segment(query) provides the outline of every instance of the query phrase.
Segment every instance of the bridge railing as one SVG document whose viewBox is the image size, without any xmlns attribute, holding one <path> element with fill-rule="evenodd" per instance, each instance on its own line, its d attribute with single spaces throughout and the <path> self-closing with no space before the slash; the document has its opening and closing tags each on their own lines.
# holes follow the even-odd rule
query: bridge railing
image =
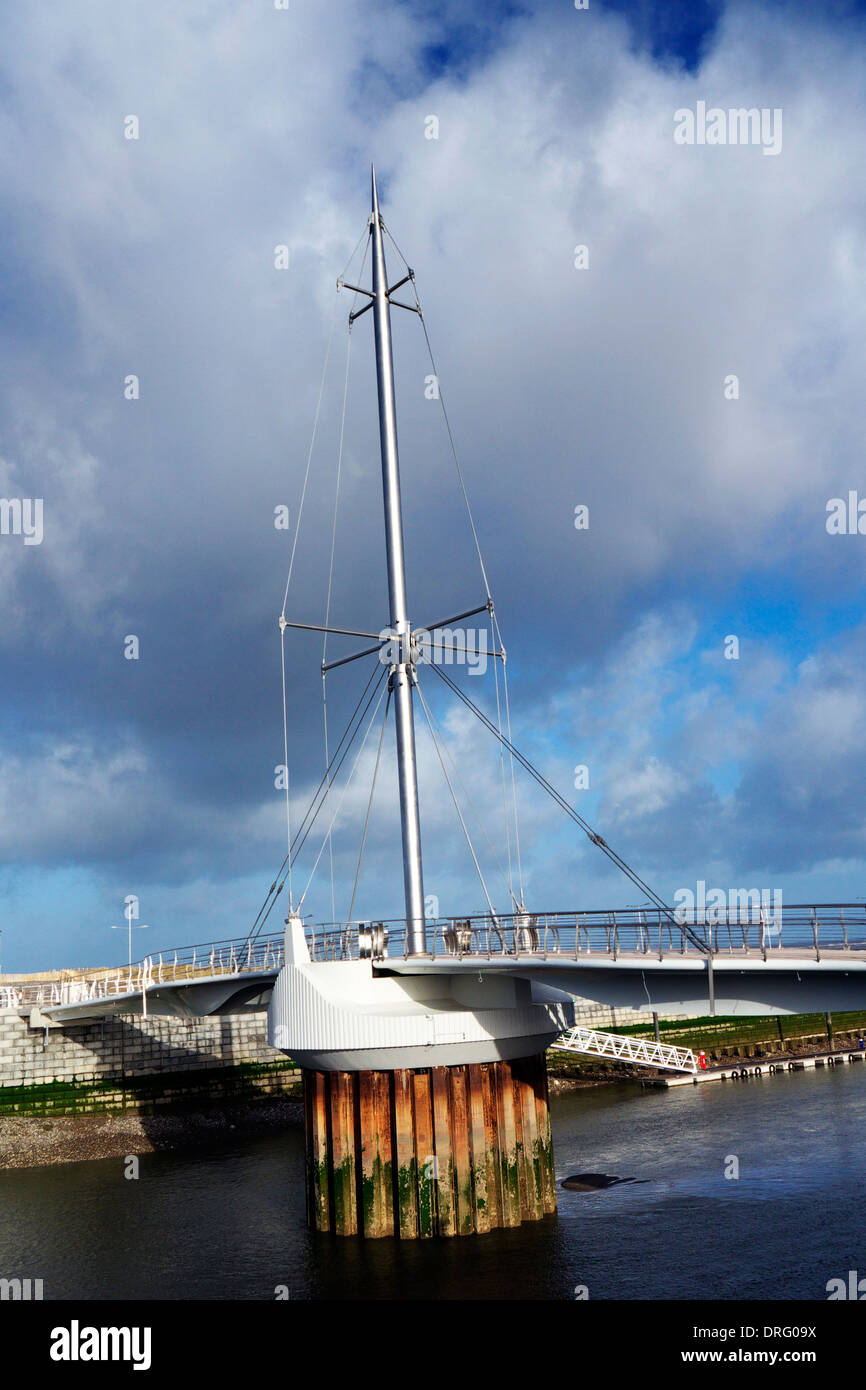
<svg viewBox="0 0 866 1390">
<path fill-rule="evenodd" d="M 425 953 L 428 958 L 495 959 L 502 957 L 578 961 L 600 956 L 616 959 L 724 956 L 770 958 L 781 950 L 805 952 L 817 958 L 843 950 L 866 950 L 866 902 L 804 905 L 729 907 L 669 915 L 652 907 L 543 913 L 489 914 L 439 919 L 425 925 Z M 49 1008 L 138 994 L 163 984 L 249 974 L 276 974 L 284 963 L 284 940 L 281 934 L 201 944 L 162 952 L 128 966 L 90 971 L 68 971 L 50 980 L 0 984 L 0 1008 Z M 339 924 L 305 927 L 311 958 L 314 962 L 409 957 L 405 920 Z"/>
<path fill-rule="evenodd" d="M 617 1059 L 640 1065 L 696 1073 L 698 1065 L 692 1050 L 671 1044 L 627 1037 L 593 1030 L 580 1026 L 576 1026 L 561 1035 L 553 1045 L 554 1049 Z"/>
<path fill-rule="evenodd" d="M 61 972 L 57 979 L 0 985 L 0 1008 L 46 1008 L 105 1000 L 143 992 L 164 983 L 179 983 L 213 977 L 277 972 L 284 964 L 284 939 L 281 933 L 255 939 L 244 938 L 195 945 L 157 953 L 131 965 L 110 969 Z"/>
<path fill-rule="evenodd" d="M 760 956 L 765 960 L 784 948 L 805 951 L 820 960 L 822 952 L 866 948 L 866 902 L 775 906 L 752 904 L 666 914 L 655 908 L 590 910 L 578 912 L 491 914 L 439 919 L 425 923 L 425 954 L 429 957 L 481 958 L 516 957 L 579 959 L 597 954 L 612 958 L 642 956 Z M 306 928 L 312 960 L 408 958 L 409 951 L 404 920 L 330 925 Z"/>
</svg>

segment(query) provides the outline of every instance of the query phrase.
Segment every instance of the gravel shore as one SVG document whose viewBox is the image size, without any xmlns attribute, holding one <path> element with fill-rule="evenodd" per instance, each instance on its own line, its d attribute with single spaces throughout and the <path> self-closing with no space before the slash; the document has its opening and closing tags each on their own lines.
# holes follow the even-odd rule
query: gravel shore
<svg viewBox="0 0 866 1390">
<path fill-rule="evenodd" d="M 280 1098 L 266 1101 L 238 1102 L 197 1110 L 175 1110 L 146 1115 L 132 1112 L 70 1116 L 26 1116 L 0 1117 L 0 1169 L 35 1167 L 184 1148 L 232 1136 L 278 1132 L 303 1123 L 302 1101 Z"/>
<path fill-rule="evenodd" d="M 0 1169 L 37 1167 L 185 1148 L 235 1136 L 278 1132 L 290 1127 L 304 1125 L 302 1100 L 276 1097 L 265 1100 L 225 1102 L 221 1105 L 198 1108 L 162 1110 L 152 1115 L 128 1111 L 116 1114 L 0 1116 Z M 611 1064 L 581 1069 L 582 1074 L 552 1073 L 549 1081 L 551 1093 L 595 1087 L 640 1079 L 634 1068 Z"/>
</svg>

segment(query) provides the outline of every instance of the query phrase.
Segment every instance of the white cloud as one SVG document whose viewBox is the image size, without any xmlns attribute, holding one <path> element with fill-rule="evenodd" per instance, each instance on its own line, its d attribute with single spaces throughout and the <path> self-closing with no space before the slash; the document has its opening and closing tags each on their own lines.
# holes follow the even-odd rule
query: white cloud
<svg viewBox="0 0 866 1390">
<path fill-rule="evenodd" d="M 503 25 L 488 60 L 428 83 L 421 49 L 441 37 L 442 15 L 400 5 L 258 8 L 190 3 L 169 10 L 102 4 L 16 13 L 5 55 L 0 167 L 8 202 L 12 308 L 1 349 L 5 484 L 46 498 L 46 540 L 34 555 L 15 555 L 14 602 L 1 619 L 10 654 L 26 656 L 27 684 L 8 693 L 44 722 L 63 692 L 62 742 L 82 749 L 78 774 L 48 760 L 57 798 L 27 796 L 33 769 L 12 759 L 5 791 L 12 854 L 121 854 L 110 808 L 123 801 L 124 774 L 98 742 L 137 749 L 137 800 L 158 818 L 152 841 L 214 846 L 222 874 L 233 823 L 249 857 L 281 837 L 256 769 L 210 804 L 181 760 L 229 759 L 236 741 L 266 771 L 280 734 L 272 630 L 283 583 L 271 519 L 275 502 L 297 503 L 336 278 L 364 226 L 370 156 L 381 170 L 385 218 L 415 270 L 514 668 L 515 716 L 553 780 L 592 753 L 604 775 L 592 784 L 603 832 L 621 830 L 653 863 L 780 854 L 792 806 L 823 816 L 827 832 L 814 854 L 830 855 L 837 826 L 854 854 L 858 759 L 863 725 L 856 670 L 844 664 L 832 681 L 770 641 L 752 640 L 750 660 L 718 666 L 698 641 L 748 575 L 777 573 L 836 601 L 860 596 L 863 564 L 858 548 L 826 537 L 824 501 L 858 484 L 864 421 L 864 213 L 858 160 L 866 123 L 861 59 L 843 25 L 751 5 L 727 9 L 703 68 L 693 76 L 633 51 L 621 17 L 548 9 Z M 413 318 L 395 324 L 412 614 L 421 621 L 473 602 L 479 582 L 441 427 L 422 391 L 427 368 Z M 368 317 L 354 329 L 346 468 L 333 614 L 352 625 L 386 615 Z M 293 602 L 299 616 L 322 611 L 343 362 L 339 328 Z M 784 150 L 676 147 L 672 113 L 696 100 L 783 108 Z M 528 865 L 551 854 L 534 887 L 602 891 L 583 849 L 565 855 L 535 792 L 524 792 Z M 309 644 L 291 656 L 300 781 L 313 779 L 320 720 Z M 434 872 L 468 893 L 442 790 L 424 798 Z M 131 623 L 147 635 L 150 666 L 122 697 L 101 656 Z M 393 804 L 370 848 L 390 894 L 399 883 Z M 476 737 L 460 721 L 450 726 L 461 764 L 475 773 Z M 492 818 L 499 798 L 495 757 L 474 788 Z M 422 753 L 423 786 L 441 786 L 438 764 Z M 141 401 L 123 401 L 126 373 L 141 375 Z M 273 246 L 290 245 L 292 270 L 273 270 Z M 575 503 L 590 505 L 590 531 L 573 530 Z M 123 116 L 140 115 L 141 139 L 123 140 Z M 362 776 L 347 805 L 356 820 L 365 805 Z M 590 270 L 573 269 L 575 244 L 590 246 Z M 740 400 L 724 400 L 723 379 L 740 376 Z M 423 139 L 428 113 L 440 116 L 440 139 Z M 807 857 L 806 814 L 790 840 Z"/>
</svg>

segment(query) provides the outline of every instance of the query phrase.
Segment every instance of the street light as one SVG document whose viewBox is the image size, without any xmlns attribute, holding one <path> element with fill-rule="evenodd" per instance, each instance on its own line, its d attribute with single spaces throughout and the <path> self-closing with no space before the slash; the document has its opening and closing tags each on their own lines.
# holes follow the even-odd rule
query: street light
<svg viewBox="0 0 866 1390">
<path fill-rule="evenodd" d="M 128 928 L 128 961 L 129 975 L 131 979 L 132 955 L 132 941 L 133 919 L 138 913 L 138 898 L 130 894 L 125 900 L 125 910 L 124 914 L 127 920 Z M 135 927 L 142 929 L 147 929 L 147 924 L 135 922 Z M 111 929 L 122 929 L 116 924 L 112 924 Z"/>
</svg>

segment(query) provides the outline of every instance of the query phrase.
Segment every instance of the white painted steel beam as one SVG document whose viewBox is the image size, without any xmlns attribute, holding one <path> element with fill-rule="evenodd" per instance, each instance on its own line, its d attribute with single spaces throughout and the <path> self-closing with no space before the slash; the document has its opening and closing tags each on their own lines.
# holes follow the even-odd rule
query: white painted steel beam
<svg viewBox="0 0 866 1390">
<path fill-rule="evenodd" d="M 553 1049 L 624 1061 L 638 1065 L 696 1073 L 697 1063 L 692 1050 L 669 1044 L 611 1034 L 576 1026 L 568 1032 L 563 1034 L 554 1045 Z"/>
</svg>

